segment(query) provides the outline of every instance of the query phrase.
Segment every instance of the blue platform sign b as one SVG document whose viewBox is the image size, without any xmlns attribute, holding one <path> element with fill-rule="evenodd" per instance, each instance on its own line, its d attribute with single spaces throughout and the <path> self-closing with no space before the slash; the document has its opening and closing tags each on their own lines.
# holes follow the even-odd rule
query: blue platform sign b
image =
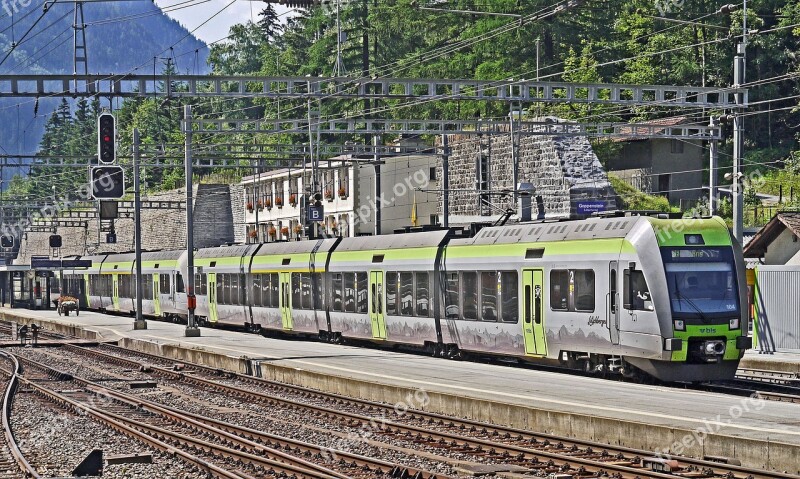
<svg viewBox="0 0 800 479">
<path fill-rule="evenodd" d="M 590 215 L 597 212 L 602 212 L 606 210 L 606 203 L 602 201 L 579 201 L 577 205 L 577 214 L 582 215 Z"/>
<path fill-rule="evenodd" d="M 324 217 L 324 206 L 309 206 L 307 209 L 307 218 L 309 222 L 319 222 L 323 221 Z"/>
</svg>

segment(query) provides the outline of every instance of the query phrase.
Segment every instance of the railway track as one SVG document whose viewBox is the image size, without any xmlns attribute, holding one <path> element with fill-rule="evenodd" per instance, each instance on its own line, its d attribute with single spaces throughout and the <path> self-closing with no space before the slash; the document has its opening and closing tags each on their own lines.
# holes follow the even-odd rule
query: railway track
<svg viewBox="0 0 800 479">
<path fill-rule="evenodd" d="M 745 396 L 757 396 L 762 399 L 781 402 L 800 403 L 800 374 L 791 372 L 757 369 L 739 368 L 735 380 L 718 383 L 703 383 L 702 388 L 709 391 Z"/>
<path fill-rule="evenodd" d="M 0 479 L 8 479 L 21 477 L 38 479 L 40 476 L 23 455 L 12 432 L 10 425 L 11 408 L 18 383 L 19 364 L 16 359 L 12 356 L 0 351 L 0 394 L 2 394 L 2 421 L 3 433 L 2 446 L 0 450 Z"/>
<path fill-rule="evenodd" d="M 392 440 L 409 447 L 451 458 L 455 453 L 472 458 L 480 458 L 485 466 L 500 464 L 517 467 L 518 473 L 590 477 L 609 475 L 616 477 L 685 477 L 706 478 L 723 477 L 727 479 L 795 478 L 799 476 L 755 470 L 736 465 L 735 460 L 723 458 L 709 460 L 675 457 L 667 459 L 654 458 L 646 451 L 625 448 L 508 428 L 414 410 L 399 414 L 394 406 L 336 395 L 186 363 L 184 371 L 174 371 L 174 362 L 158 357 L 104 345 L 102 351 L 73 346 L 64 346 L 68 350 L 127 367 L 148 369 L 156 377 L 175 379 L 210 392 L 216 392 L 273 408 L 282 408 L 321 417 L 327 421 L 352 427 L 371 428 L 373 439 Z"/>
<path fill-rule="evenodd" d="M 276 477 L 320 479 L 372 479 L 378 477 L 393 478 L 444 479 L 448 477 L 347 453 L 337 452 L 337 468 L 345 472 L 334 471 L 313 462 L 327 452 L 318 446 L 267 434 L 190 414 L 149 401 L 139 396 L 132 396 L 94 382 L 71 376 L 39 362 L 20 357 L 21 363 L 48 376 L 57 375 L 68 377 L 75 388 L 58 393 L 34 381 L 29 381 L 39 394 L 68 407 L 75 407 L 100 414 L 108 424 L 117 429 L 121 427 L 129 433 L 133 432 L 139 439 L 152 445 L 164 443 L 173 448 L 195 452 L 215 477 Z"/>
</svg>

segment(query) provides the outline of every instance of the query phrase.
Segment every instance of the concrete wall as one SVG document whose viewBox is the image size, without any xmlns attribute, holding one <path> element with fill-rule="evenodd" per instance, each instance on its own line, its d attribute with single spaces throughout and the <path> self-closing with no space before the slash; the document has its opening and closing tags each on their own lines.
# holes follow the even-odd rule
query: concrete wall
<svg viewBox="0 0 800 479">
<path fill-rule="evenodd" d="M 585 137 L 552 137 L 540 135 L 519 135 L 518 181 L 532 183 L 536 190 L 535 194 L 543 197 L 546 217 L 563 216 L 576 212 L 577 202 L 582 200 L 605 201 L 608 209 L 616 209 L 615 194 L 599 161 Z M 496 135 L 451 135 L 448 139 L 451 151 L 449 159 L 451 224 L 459 224 L 480 221 L 488 221 L 499 216 L 506 208 L 517 209 L 512 196 L 493 194 L 482 198 L 481 193 L 488 191 L 495 193 L 514 190 L 516 186 L 513 180 L 513 146 L 510 134 Z M 481 163 L 488 168 L 488 184 L 478 192 L 478 182 L 485 175 L 479 175 Z M 442 177 L 442 166 L 438 165 L 438 177 Z"/>
<path fill-rule="evenodd" d="M 214 246 L 235 241 L 231 197 L 228 185 L 201 184 L 194 187 L 195 222 L 194 229 L 196 248 Z M 99 232 L 99 219 L 87 219 L 87 228 L 79 227 L 58 227 L 56 233 L 62 236 L 63 246 L 60 251 L 61 256 L 90 254 L 96 252 L 113 252 L 132 251 L 135 245 L 134 234 L 134 222 L 132 218 L 118 218 L 115 222 L 115 229 L 117 236 L 117 244 L 106 244 L 106 233 Z M 146 250 L 159 250 L 180 249 L 186 247 L 186 213 L 184 209 L 142 209 L 142 247 Z M 28 232 L 23 237 L 15 264 L 29 264 L 31 255 L 49 255 L 49 237 L 53 232 Z M 144 200 L 185 201 L 185 190 L 179 189 L 173 191 L 145 196 Z"/>
</svg>

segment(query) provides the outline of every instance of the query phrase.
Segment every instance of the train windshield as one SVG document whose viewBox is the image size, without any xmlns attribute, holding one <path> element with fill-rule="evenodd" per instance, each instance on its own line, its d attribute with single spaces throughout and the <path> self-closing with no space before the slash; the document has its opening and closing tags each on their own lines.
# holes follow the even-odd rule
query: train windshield
<svg viewBox="0 0 800 479">
<path fill-rule="evenodd" d="M 662 251 L 673 316 L 678 319 L 690 319 L 694 318 L 705 319 L 739 314 L 738 286 L 732 252 L 730 248 L 704 248 L 666 248 Z"/>
</svg>

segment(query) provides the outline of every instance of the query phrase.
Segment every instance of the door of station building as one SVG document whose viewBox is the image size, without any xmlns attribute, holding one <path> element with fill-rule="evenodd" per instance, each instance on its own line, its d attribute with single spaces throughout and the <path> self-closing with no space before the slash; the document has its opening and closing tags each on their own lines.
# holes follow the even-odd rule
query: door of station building
<svg viewBox="0 0 800 479">
<path fill-rule="evenodd" d="M 384 306 L 384 273 L 381 271 L 370 271 L 370 304 L 369 304 L 373 338 L 376 339 L 386 339 L 385 309 Z"/>
<path fill-rule="evenodd" d="M 280 306 L 282 325 L 284 330 L 293 330 L 292 303 L 292 273 L 282 272 L 280 275 Z M 297 286 L 299 289 L 299 273 L 295 273 L 298 282 Z"/>
<path fill-rule="evenodd" d="M 543 356 L 547 354 L 546 343 L 546 338 L 544 326 L 544 289 L 543 272 L 540 268 L 533 270 L 523 270 L 523 326 L 526 355 Z"/>
<path fill-rule="evenodd" d="M 208 321 L 215 324 L 218 320 L 217 303 L 218 298 L 216 273 L 207 273 L 207 295 L 209 316 Z"/>
</svg>

